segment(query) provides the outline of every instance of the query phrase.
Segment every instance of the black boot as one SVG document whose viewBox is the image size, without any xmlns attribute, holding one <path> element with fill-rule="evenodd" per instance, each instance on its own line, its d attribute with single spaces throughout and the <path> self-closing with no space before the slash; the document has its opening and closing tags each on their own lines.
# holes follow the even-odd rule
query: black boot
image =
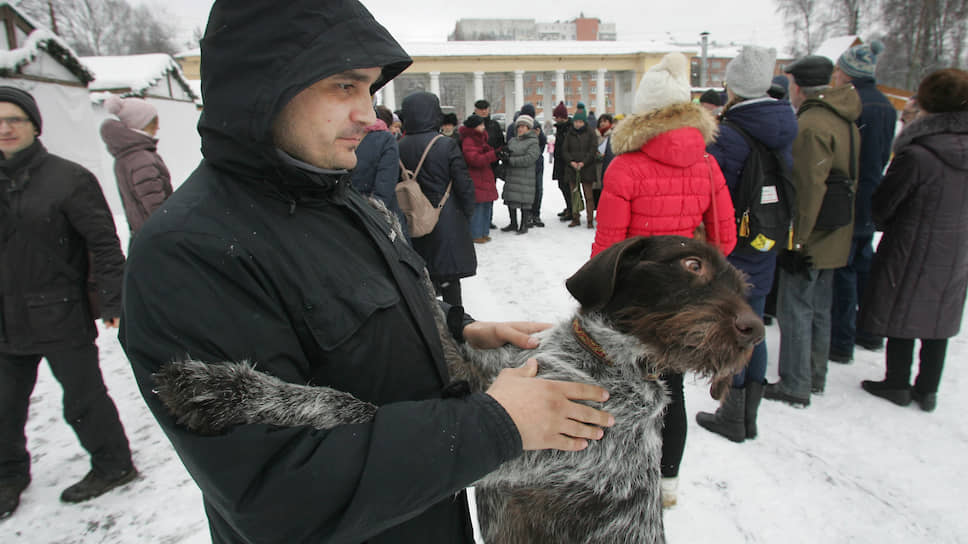
<svg viewBox="0 0 968 544">
<path fill-rule="evenodd" d="M 697 423 L 701 426 L 734 442 L 744 442 L 746 435 L 746 427 L 744 422 L 746 405 L 746 389 L 731 387 L 727 395 L 715 413 L 698 412 L 696 416 Z"/>
<path fill-rule="evenodd" d="M 886 380 L 882 381 L 865 380 L 860 384 L 864 390 L 873 395 L 890 401 L 900 406 L 906 406 L 910 404 L 912 399 L 910 387 L 900 387 Z"/>
<path fill-rule="evenodd" d="M 507 226 L 500 229 L 503 232 L 510 232 L 518 230 L 517 209 L 509 207 L 510 224 Z"/>
<path fill-rule="evenodd" d="M 545 227 L 545 225 L 536 211 L 532 210 L 531 215 L 531 226 L 541 228 Z"/>
<path fill-rule="evenodd" d="M 12 515 L 19 505 L 19 500 L 22 493 L 30 483 L 30 476 L 23 478 L 13 478 L 0 481 L 0 520 L 4 519 Z"/>
<path fill-rule="evenodd" d="M 757 435 L 757 418 L 758 408 L 763 395 L 763 390 L 764 384 L 760 382 L 748 382 L 745 387 L 746 391 L 745 404 L 745 417 L 746 439 L 754 439 Z"/>
<path fill-rule="evenodd" d="M 80 481 L 65 489 L 61 495 L 61 501 L 69 503 L 75 503 L 82 502 L 101 495 L 117 487 L 127 483 L 135 479 L 138 474 L 137 470 L 132 466 L 131 468 L 118 474 L 106 475 L 102 475 L 92 470 Z"/>
<path fill-rule="evenodd" d="M 528 232 L 531 221 L 531 211 L 523 209 L 521 212 L 522 216 L 519 229 L 516 231 L 518 235 L 525 234 Z"/>
</svg>

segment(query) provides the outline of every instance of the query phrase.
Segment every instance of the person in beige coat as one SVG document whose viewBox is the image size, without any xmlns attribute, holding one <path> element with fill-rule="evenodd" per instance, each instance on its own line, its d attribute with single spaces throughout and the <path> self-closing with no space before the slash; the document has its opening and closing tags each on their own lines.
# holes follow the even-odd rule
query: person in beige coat
<svg viewBox="0 0 968 544">
<path fill-rule="evenodd" d="M 793 179 L 797 193 L 798 210 L 795 217 L 792 249 L 782 251 L 777 259 L 780 267 L 777 316 L 781 330 L 779 361 L 780 382 L 766 385 L 763 398 L 782 401 L 794 405 L 809 406 L 810 395 L 824 392 L 829 351 L 831 310 L 834 269 L 846 265 L 852 241 L 854 207 L 852 197 L 831 198 L 827 204 L 824 197 L 836 195 L 836 184 L 827 184 L 832 173 L 840 173 L 846 182 L 841 184 L 851 194 L 856 194 L 860 134 L 854 123 L 862 111 L 861 99 L 852 85 L 830 87 L 834 64 L 825 57 L 810 55 L 785 68 L 790 77 L 790 97 L 798 116 L 798 134 L 793 144 Z M 836 207 L 844 211 L 835 221 L 824 221 Z"/>
</svg>

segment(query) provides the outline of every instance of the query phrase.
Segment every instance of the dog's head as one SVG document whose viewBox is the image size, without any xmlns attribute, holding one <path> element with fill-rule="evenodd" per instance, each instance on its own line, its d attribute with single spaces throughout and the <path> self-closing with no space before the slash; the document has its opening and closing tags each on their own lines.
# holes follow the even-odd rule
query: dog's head
<svg viewBox="0 0 968 544">
<path fill-rule="evenodd" d="M 748 363 L 753 347 L 764 338 L 764 325 L 746 301 L 748 286 L 743 274 L 727 262 L 716 248 L 700 241 L 678 236 L 632 237 L 609 248 L 590 260 L 566 282 L 567 289 L 581 304 L 583 313 L 599 313 L 614 324 L 617 330 L 638 337 L 654 354 L 649 361 L 660 372 L 695 372 L 711 379 L 711 394 L 720 400 L 727 393 L 733 376 Z"/>
</svg>

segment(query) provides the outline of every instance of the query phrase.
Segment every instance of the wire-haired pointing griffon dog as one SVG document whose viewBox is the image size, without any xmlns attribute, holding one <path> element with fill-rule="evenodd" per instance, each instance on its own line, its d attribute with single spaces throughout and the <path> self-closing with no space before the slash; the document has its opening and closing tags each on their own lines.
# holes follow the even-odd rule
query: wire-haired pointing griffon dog
<svg viewBox="0 0 968 544">
<path fill-rule="evenodd" d="M 486 543 L 664 543 L 660 495 L 661 417 L 668 400 L 659 375 L 668 372 L 694 372 L 711 379 L 711 395 L 720 399 L 727 392 L 732 376 L 746 365 L 754 345 L 764 338 L 764 325 L 745 301 L 747 286 L 743 276 L 714 247 L 692 239 L 672 236 L 634 237 L 615 245 L 590 260 L 565 283 L 569 291 L 582 305 L 577 315 L 540 334 L 541 346 L 531 351 L 509 346 L 495 350 L 477 350 L 463 346 L 463 361 L 452 361 L 452 377 L 466 381 L 472 390 L 484 390 L 502 369 L 521 365 L 529 358 L 538 358 L 540 378 L 597 384 L 610 392 L 609 400 L 595 406 L 614 414 L 615 425 L 605 430 L 605 436 L 579 452 L 548 450 L 526 452 L 475 483 L 481 529 Z M 211 364 L 189 361 L 168 364 L 156 375 L 157 393 L 181 423 L 200 433 L 218 433 L 229 426 L 250 423 L 326 428 L 369 420 L 379 408 L 334 389 L 285 383 L 246 364 Z"/>
</svg>

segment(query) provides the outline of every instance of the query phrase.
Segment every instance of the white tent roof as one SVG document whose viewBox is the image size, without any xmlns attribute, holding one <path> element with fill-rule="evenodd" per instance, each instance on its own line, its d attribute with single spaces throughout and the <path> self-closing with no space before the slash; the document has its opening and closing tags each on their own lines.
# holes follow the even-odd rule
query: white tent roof
<svg viewBox="0 0 968 544">
<path fill-rule="evenodd" d="M 150 54 L 118 56 L 81 57 L 81 61 L 93 71 L 95 78 L 90 85 L 91 90 L 98 91 L 128 89 L 134 94 L 142 95 L 170 73 L 189 91 L 193 99 L 197 100 L 198 96 L 188 83 L 179 65 L 170 55 L 162 53 Z"/>
<path fill-rule="evenodd" d="M 813 54 L 827 57 L 836 63 L 840 56 L 842 54 L 855 44 L 853 43 L 859 40 L 858 36 L 854 35 L 849 35 L 830 38 L 824 41 Z"/>
</svg>

